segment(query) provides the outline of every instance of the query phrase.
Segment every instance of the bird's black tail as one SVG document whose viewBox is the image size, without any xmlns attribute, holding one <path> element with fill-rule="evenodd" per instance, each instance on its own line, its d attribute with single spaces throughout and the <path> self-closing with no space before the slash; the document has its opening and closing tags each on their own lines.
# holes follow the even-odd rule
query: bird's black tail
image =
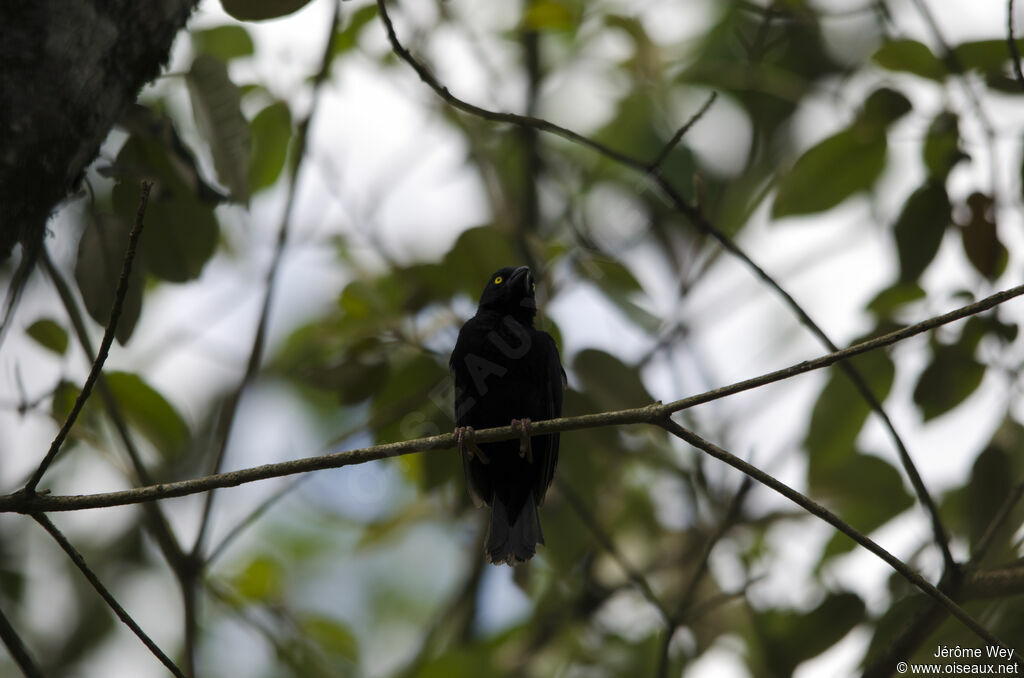
<svg viewBox="0 0 1024 678">
<path fill-rule="evenodd" d="M 505 563 L 512 565 L 527 561 L 535 555 L 537 542 L 543 544 L 544 540 L 536 504 L 532 492 L 525 500 L 514 521 L 510 523 L 506 506 L 496 493 L 493 498 L 490 522 L 486 543 L 486 553 L 488 561 L 493 564 Z"/>
</svg>

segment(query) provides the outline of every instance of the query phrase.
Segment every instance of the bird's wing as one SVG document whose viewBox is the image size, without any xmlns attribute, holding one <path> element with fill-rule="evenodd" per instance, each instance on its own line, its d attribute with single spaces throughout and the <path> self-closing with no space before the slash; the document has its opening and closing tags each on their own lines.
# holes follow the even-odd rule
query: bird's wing
<svg viewBox="0 0 1024 678">
<path fill-rule="evenodd" d="M 561 417 L 564 387 L 566 376 L 561 364 L 557 346 L 551 336 L 545 332 L 538 332 L 543 353 L 544 369 L 543 373 L 542 398 L 545 408 L 545 420 Z M 535 479 L 534 495 L 538 505 L 542 505 L 547 490 L 553 480 L 559 453 L 560 436 L 558 432 L 547 436 L 547 449 L 540 450 L 538 461 L 541 467 Z"/>
</svg>

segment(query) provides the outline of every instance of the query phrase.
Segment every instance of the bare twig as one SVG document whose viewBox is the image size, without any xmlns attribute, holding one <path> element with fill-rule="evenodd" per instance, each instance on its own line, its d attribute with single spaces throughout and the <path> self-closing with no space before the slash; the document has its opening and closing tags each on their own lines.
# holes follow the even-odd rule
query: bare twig
<svg viewBox="0 0 1024 678">
<path fill-rule="evenodd" d="M 89 567 L 81 555 L 46 515 L 39 513 L 31 515 L 53 538 L 69 557 L 117 616 L 170 671 L 178 678 L 185 678 L 185 674 L 181 670 L 147 635 L 117 601 Z"/>
<path fill-rule="evenodd" d="M 143 228 L 143 223 L 152 183 L 144 180 L 141 187 L 141 195 L 134 225 L 130 233 L 113 304 L 101 344 L 88 376 L 72 408 L 53 441 L 47 453 L 24 488 L 26 492 L 33 493 L 42 477 L 60 450 L 99 377 L 113 341 L 127 292 L 131 270 L 136 252 L 137 244 Z"/>
<path fill-rule="evenodd" d="M 697 561 L 697 565 L 684 588 L 675 612 L 669 619 L 662 645 L 657 676 L 664 678 L 668 676 L 670 657 L 671 639 L 690 610 L 698 586 L 708 568 L 711 554 L 714 548 L 738 519 L 743 502 L 753 485 L 752 478 L 746 476 L 730 503 L 724 515 L 714 531 L 705 542 Z"/>
<path fill-rule="evenodd" d="M 717 98 L 717 92 L 712 92 L 706 101 L 697 112 L 686 121 L 675 133 L 668 143 L 666 143 L 657 156 L 649 165 L 649 171 L 653 173 L 659 171 L 662 164 L 669 154 L 678 144 L 688 131 L 706 114 Z"/>
<path fill-rule="evenodd" d="M 875 542 L 848 524 L 823 506 L 759 469 L 683 427 L 668 417 L 661 421 L 663 428 L 689 444 L 733 467 L 792 501 L 811 514 L 828 523 L 885 562 L 908 581 L 940 604 L 968 628 L 989 644 L 1013 650 L 1011 646 L 1001 641 L 959 606 L 953 599 L 926 580 L 916 571 Z M 1024 658 L 1014 649 L 1014 660 L 1024 665 Z"/>
<path fill-rule="evenodd" d="M 1007 35 L 1007 40 L 1008 46 L 1012 59 L 1015 76 L 1018 82 L 1024 87 L 1024 72 L 1022 72 L 1020 53 L 1015 39 L 1014 18 L 1014 0 L 1008 0 Z"/>
<path fill-rule="evenodd" d="M 796 316 L 831 352 L 839 348 L 791 295 L 730 238 L 713 224 L 704 214 L 699 203 L 693 204 L 687 202 L 660 170 L 657 163 L 647 163 L 615 150 L 606 145 L 541 118 L 485 109 L 452 95 L 428 68 L 405 48 L 398 38 L 384 0 L 377 0 L 377 5 L 394 52 L 414 69 L 419 77 L 443 100 L 454 108 L 486 120 L 528 127 L 553 134 L 594 150 L 614 161 L 649 176 L 668 198 L 675 209 L 687 218 L 699 229 L 716 240 L 725 250 L 739 259 L 760 279 L 777 293 Z M 873 411 L 879 415 L 895 444 L 899 458 L 920 501 L 929 515 L 936 543 L 940 550 L 947 570 L 956 566 L 948 545 L 948 537 L 941 521 L 938 510 L 895 426 L 865 380 L 851 364 L 843 363 L 841 368 Z"/>
<path fill-rule="evenodd" d="M 273 257 L 265 279 L 263 303 L 245 371 L 236 389 L 223 405 L 219 414 L 217 428 L 220 444 L 211 468 L 214 474 L 222 468 L 239 404 L 243 393 L 255 377 L 262 361 L 270 312 L 276 282 L 291 228 L 300 171 L 306 154 L 310 126 L 317 110 L 323 83 L 327 80 L 334 55 L 334 43 L 341 16 L 341 0 L 335 0 L 335 6 L 318 72 L 312 77 L 313 97 L 307 116 L 297 125 L 294 156 L 289 176 L 289 190 L 280 225 Z M 208 528 L 214 495 L 212 491 L 206 496 L 200 527 L 191 554 L 196 555 L 200 552 Z"/>
<path fill-rule="evenodd" d="M 26 678 L 43 678 L 44 675 L 32 657 L 28 649 L 17 632 L 0 608 L 0 637 L 12 658 Z"/>
<path fill-rule="evenodd" d="M 587 526 L 604 549 L 609 553 L 626 575 L 629 580 L 637 587 L 645 598 L 656 608 L 666 625 L 671 625 L 671 614 L 666 606 L 652 589 L 645 576 L 630 563 L 616 546 L 610 537 L 599 524 L 595 517 L 579 496 L 564 479 L 555 477 L 560 491 L 566 499 L 570 506 Z"/>
<path fill-rule="evenodd" d="M 25 513 L 78 510 L 140 503 L 204 492 L 214 488 L 231 487 L 254 481 L 312 471 L 351 465 L 408 454 L 455 447 L 455 435 L 447 433 L 428 437 L 270 464 L 182 481 L 158 484 L 114 492 L 85 495 L 28 495 L 22 491 L 0 497 L 0 513 L 13 512 Z M 826 355 L 757 377 L 666 404 L 656 403 L 636 408 L 539 421 L 533 424 L 534 435 L 556 432 L 627 424 L 656 423 L 671 413 L 803 374 L 906 339 L 943 325 L 984 311 L 1024 293 L 1024 284 L 1000 292 L 950 312 Z M 476 431 L 476 440 L 482 443 L 520 438 L 520 432 L 509 425 Z"/>
</svg>

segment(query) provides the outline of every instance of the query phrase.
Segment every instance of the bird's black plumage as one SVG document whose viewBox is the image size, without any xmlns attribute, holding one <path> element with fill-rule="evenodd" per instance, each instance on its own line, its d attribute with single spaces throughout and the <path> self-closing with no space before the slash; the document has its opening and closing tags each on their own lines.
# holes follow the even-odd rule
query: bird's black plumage
<svg viewBox="0 0 1024 678">
<path fill-rule="evenodd" d="M 537 543 L 545 543 L 537 511 L 554 476 L 558 456 L 559 434 L 528 436 L 530 422 L 554 418 L 561 415 L 564 377 L 556 344 L 550 335 L 532 326 L 536 310 L 533 278 L 528 267 L 504 267 L 492 275 L 480 298 L 477 312 L 461 329 L 449 363 L 454 375 L 456 420 L 468 489 L 475 503 L 491 505 L 490 527 L 485 545 L 489 562 L 513 564 L 528 560 L 535 554 Z M 524 439 L 474 444 L 471 430 L 520 423 Z"/>
</svg>

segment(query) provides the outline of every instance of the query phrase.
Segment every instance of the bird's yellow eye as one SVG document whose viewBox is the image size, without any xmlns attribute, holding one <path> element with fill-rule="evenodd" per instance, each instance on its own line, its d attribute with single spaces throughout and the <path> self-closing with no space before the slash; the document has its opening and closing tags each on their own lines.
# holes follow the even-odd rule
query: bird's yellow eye
<svg viewBox="0 0 1024 678">
<path fill-rule="evenodd" d="M 503 280 L 502 276 L 497 276 L 496 278 L 495 276 L 494 283 L 497 284 L 501 284 Z"/>
<path fill-rule="evenodd" d="M 531 291 L 535 291 L 535 283 L 531 283 Z"/>
</svg>

